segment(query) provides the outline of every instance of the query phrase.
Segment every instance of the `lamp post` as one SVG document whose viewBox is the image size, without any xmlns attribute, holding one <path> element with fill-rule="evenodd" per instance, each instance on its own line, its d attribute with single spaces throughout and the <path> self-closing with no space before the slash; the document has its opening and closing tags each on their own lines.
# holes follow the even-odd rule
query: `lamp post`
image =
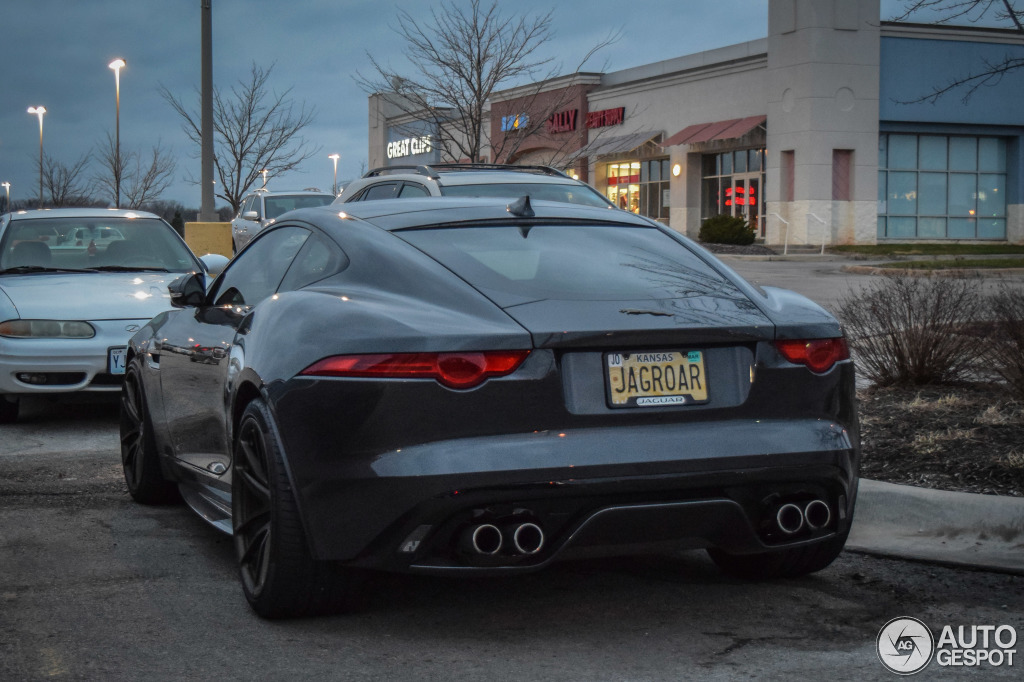
<svg viewBox="0 0 1024 682">
<path fill-rule="evenodd" d="M 334 171 L 333 186 L 333 192 L 336 197 L 338 193 L 337 178 L 337 165 L 340 158 L 340 154 L 335 153 L 328 156 L 333 162 Z"/>
<path fill-rule="evenodd" d="M 262 189 L 265 189 L 267 184 L 267 169 L 264 169 L 260 171 L 262 175 L 263 182 Z"/>
<path fill-rule="evenodd" d="M 5 207 L 7 212 L 11 212 L 10 201 L 10 192 L 11 182 L 4 182 L 0 184 L 0 186 L 4 187 L 6 191 L 6 203 Z"/>
<path fill-rule="evenodd" d="M 45 107 L 39 106 L 37 107 L 29 107 L 26 112 L 38 116 L 39 124 L 39 203 L 38 208 L 43 208 L 43 117 L 46 112 Z"/>
<path fill-rule="evenodd" d="M 119 77 L 120 69 L 126 66 L 125 60 L 121 58 L 117 58 L 107 65 L 115 72 L 116 104 L 115 150 L 115 163 L 114 167 L 115 183 L 115 207 L 120 209 L 120 188 L 122 168 L 120 152 L 119 131 L 119 104 L 120 100 L 119 89 Z"/>
</svg>

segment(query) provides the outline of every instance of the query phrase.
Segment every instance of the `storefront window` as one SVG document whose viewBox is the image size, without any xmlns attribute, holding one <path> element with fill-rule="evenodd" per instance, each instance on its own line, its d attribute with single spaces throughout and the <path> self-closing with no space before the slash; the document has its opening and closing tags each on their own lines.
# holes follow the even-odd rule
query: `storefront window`
<svg viewBox="0 0 1024 682">
<path fill-rule="evenodd" d="M 621 208 L 658 220 L 668 221 L 670 206 L 670 166 L 668 158 L 650 160 L 625 162 L 609 164 L 607 169 L 608 187 L 608 198 Z"/>
<path fill-rule="evenodd" d="M 882 134 L 879 143 L 879 173 L 878 238 L 883 239 L 1006 239 L 1006 140 L 994 137 Z"/>
<path fill-rule="evenodd" d="M 702 156 L 702 220 L 718 215 L 730 215 L 744 218 L 763 238 L 764 234 L 764 149 L 747 149 Z"/>
<path fill-rule="evenodd" d="M 640 161 L 613 163 L 608 165 L 607 179 L 608 187 L 608 198 L 620 208 L 636 213 L 640 213 Z"/>
</svg>

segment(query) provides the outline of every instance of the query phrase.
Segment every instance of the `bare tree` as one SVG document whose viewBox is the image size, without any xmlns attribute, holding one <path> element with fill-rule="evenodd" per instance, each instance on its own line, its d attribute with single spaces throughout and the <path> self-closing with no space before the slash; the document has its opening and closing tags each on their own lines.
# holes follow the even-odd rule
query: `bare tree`
<svg viewBox="0 0 1024 682">
<path fill-rule="evenodd" d="M 241 80 L 226 93 L 215 87 L 213 95 L 215 151 L 214 165 L 218 180 L 218 196 L 230 204 L 232 212 L 236 212 L 245 195 L 265 170 L 270 177 L 292 170 L 319 152 L 320 147 L 312 147 L 301 135 L 302 130 L 314 120 L 315 110 L 294 104 L 290 98 L 291 87 L 280 93 L 269 91 L 268 83 L 273 67 L 264 69 L 253 63 L 248 79 Z M 198 110 L 189 108 L 162 85 L 160 94 L 184 120 L 183 129 L 198 148 L 201 140 L 200 115 Z"/>
<path fill-rule="evenodd" d="M 103 195 L 116 196 L 116 185 L 119 173 L 123 207 L 138 209 L 144 204 L 158 200 L 160 196 L 172 184 L 176 165 L 175 159 L 158 143 L 151 149 L 149 155 L 144 159 L 139 151 L 121 151 L 121 158 L 117 159 L 117 146 L 114 138 L 108 132 L 106 143 L 96 150 L 95 155 L 103 170 L 92 178 L 94 190 Z"/>
<path fill-rule="evenodd" d="M 84 172 L 88 166 L 91 157 L 87 154 L 67 166 L 48 155 L 44 155 L 42 172 L 44 192 L 50 196 L 49 205 L 53 207 L 61 207 L 75 205 L 81 206 L 94 203 L 87 190 L 87 180 L 84 176 Z"/>
<path fill-rule="evenodd" d="M 399 10 L 394 31 L 406 44 L 405 52 L 414 73 L 408 76 L 377 61 L 371 53 L 366 53 L 375 71 L 370 77 L 357 72 L 355 80 L 364 91 L 381 95 L 406 116 L 409 133 L 423 135 L 422 128 L 428 128 L 435 137 L 433 143 L 448 160 L 479 159 L 484 148 L 490 146 L 488 101 L 494 92 L 522 81 L 538 83 L 555 76 L 551 58 L 539 57 L 537 50 L 552 39 L 551 12 L 533 17 L 502 15 L 497 0 L 483 7 L 480 0 L 470 0 L 468 7 L 442 1 L 439 9 L 432 10 L 430 22 L 421 23 L 404 10 Z M 547 119 L 559 106 L 559 102 L 547 102 L 551 111 L 534 116 L 517 129 L 520 134 L 503 136 L 500 147 L 513 144 L 543 129 Z M 580 66 L 599 49 L 617 39 L 617 35 L 611 35 L 586 55 Z M 508 149 L 491 147 L 493 158 L 508 158 L 511 154 Z M 539 94 L 541 87 L 537 85 L 533 95 Z"/>
<path fill-rule="evenodd" d="M 990 17 L 1000 22 L 1007 22 L 1014 32 L 1024 36 L 1024 10 L 1018 8 L 1018 0 L 903 0 L 904 11 L 893 19 L 897 21 L 905 21 L 922 14 L 931 14 L 933 23 L 944 24 L 960 21 L 976 23 Z M 962 91 L 961 101 L 966 103 L 979 88 L 996 84 L 1008 73 L 1024 67 L 1024 58 L 1008 53 L 1000 60 L 982 59 L 979 65 L 963 75 L 951 79 L 941 86 L 935 86 L 929 94 L 901 103 L 935 102 L 941 97 L 955 90 Z"/>
</svg>

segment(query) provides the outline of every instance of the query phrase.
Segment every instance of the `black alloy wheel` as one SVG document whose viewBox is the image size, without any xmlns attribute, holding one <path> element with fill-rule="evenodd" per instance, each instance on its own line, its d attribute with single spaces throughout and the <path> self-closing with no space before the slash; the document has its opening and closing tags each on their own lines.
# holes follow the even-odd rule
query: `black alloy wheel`
<svg viewBox="0 0 1024 682">
<path fill-rule="evenodd" d="M 353 575 L 327 562 L 315 560 L 310 553 L 294 496 L 275 433 L 271 430 L 272 418 L 265 403 L 258 398 L 248 405 L 238 426 L 233 455 L 232 490 L 232 513 L 235 549 L 244 593 L 251 606 L 261 617 L 275 618 L 333 613 L 348 608 L 354 585 Z"/>
<path fill-rule="evenodd" d="M 149 505 L 176 503 L 181 497 L 176 484 L 164 478 L 160 469 L 156 447 L 145 399 L 138 360 L 133 358 L 127 367 L 121 394 L 120 429 L 120 446 L 125 479 L 129 493 L 136 502 Z"/>
</svg>

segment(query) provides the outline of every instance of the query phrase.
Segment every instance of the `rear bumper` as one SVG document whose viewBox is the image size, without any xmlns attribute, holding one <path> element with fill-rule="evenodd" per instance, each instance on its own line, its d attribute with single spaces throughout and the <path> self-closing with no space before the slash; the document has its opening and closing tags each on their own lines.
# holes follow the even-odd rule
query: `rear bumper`
<svg viewBox="0 0 1024 682">
<path fill-rule="evenodd" d="M 856 437 L 834 421 L 806 420 L 738 420 L 551 431 L 439 441 L 357 457 L 330 446 L 289 458 L 291 473 L 314 555 L 366 567 L 429 572 L 502 572 L 532 570 L 578 552 L 629 553 L 640 547 L 719 547 L 738 554 L 819 541 L 848 530 L 854 507 L 859 456 Z M 528 556 L 470 556 L 459 543 L 467 528 L 483 523 L 501 527 L 530 522 L 544 529 L 544 549 Z M 782 538 L 765 525 L 780 504 L 793 499 L 802 505 L 812 499 L 825 499 L 833 514 L 828 526 Z"/>
</svg>

